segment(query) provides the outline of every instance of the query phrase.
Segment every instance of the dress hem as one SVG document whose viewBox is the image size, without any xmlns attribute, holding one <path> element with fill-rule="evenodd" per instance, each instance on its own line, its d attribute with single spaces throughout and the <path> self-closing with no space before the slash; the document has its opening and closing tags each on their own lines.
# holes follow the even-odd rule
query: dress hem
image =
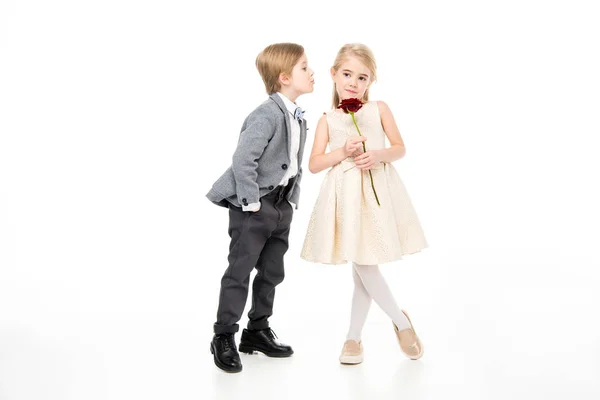
<svg viewBox="0 0 600 400">
<path fill-rule="evenodd" d="M 355 259 L 343 260 L 345 259 L 337 260 L 330 260 L 324 261 L 319 259 L 306 257 L 301 255 L 300 258 L 306 261 L 313 263 L 331 265 L 342 265 L 346 264 L 350 262 L 355 262 L 361 265 L 379 265 L 396 261 L 402 260 L 402 257 L 418 253 L 428 248 L 428 246 L 423 247 L 423 248 L 402 254 L 401 256 L 389 259 L 382 261 L 375 261 L 370 260 L 366 262 Z"/>
</svg>

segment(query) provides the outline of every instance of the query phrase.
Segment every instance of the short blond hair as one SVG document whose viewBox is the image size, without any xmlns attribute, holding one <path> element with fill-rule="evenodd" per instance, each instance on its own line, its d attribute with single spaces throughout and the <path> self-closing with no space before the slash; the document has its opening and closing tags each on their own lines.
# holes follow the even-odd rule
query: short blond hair
<svg viewBox="0 0 600 400">
<path fill-rule="evenodd" d="M 293 43 L 278 43 L 267 46 L 263 51 L 259 53 L 256 59 L 256 66 L 265 85 L 266 90 L 268 95 L 280 91 L 281 85 L 279 81 L 279 77 L 281 73 L 291 75 L 293 68 L 305 52 L 303 46 Z"/>
<path fill-rule="evenodd" d="M 375 58 L 373 52 L 366 45 L 358 43 L 353 43 L 349 44 L 345 44 L 339 51 L 332 67 L 335 74 L 344 62 L 350 57 L 355 57 L 367 67 L 372 72 L 371 83 L 375 82 L 377 78 L 377 68 Z M 340 99 L 334 84 L 332 103 L 333 108 L 337 108 L 340 102 Z M 361 101 L 368 102 L 369 89 L 367 88 Z"/>
</svg>

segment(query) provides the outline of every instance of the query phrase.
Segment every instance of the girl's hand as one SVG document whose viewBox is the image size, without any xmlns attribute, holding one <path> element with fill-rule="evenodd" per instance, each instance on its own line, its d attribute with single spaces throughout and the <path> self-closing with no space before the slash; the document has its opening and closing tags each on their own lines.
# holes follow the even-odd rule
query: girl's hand
<svg viewBox="0 0 600 400">
<path fill-rule="evenodd" d="M 381 162 L 381 150 L 370 150 L 355 157 L 354 156 L 354 161 L 357 168 L 361 169 L 368 170 L 372 168 L 376 165 Z"/>
<path fill-rule="evenodd" d="M 366 137 L 362 136 L 352 136 L 347 139 L 344 148 L 344 152 L 347 158 L 357 151 L 360 148 L 362 148 L 362 142 L 366 141 Z"/>
</svg>

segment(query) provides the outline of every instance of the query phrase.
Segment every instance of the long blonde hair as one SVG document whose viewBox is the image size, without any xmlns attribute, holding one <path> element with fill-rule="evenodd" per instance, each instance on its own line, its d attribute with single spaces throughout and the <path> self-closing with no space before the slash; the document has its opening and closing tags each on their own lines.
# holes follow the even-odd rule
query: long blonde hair
<svg viewBox="0 0 600 400">
<path fill-rule="evenodd" d="M 344 62 L 350 57 L 355 57 L 362 62 L 365 66 L 371 70 L 372 75 L 370 84 L 376 81 L 376 76 L 377 68 L 375 59 L 373 53 L 366 45 L 358 43 L 351 43 L 349 44 L 345 44 L 338 52 L 334 62 L 333 69 L 334 73 L 336 73 Z M 340 100 L 334 82 L 332 104 L 333 108 L 337 108 L 340 102 Z M 365 102 L 368 101 L 369 88 L 367 88 L 363 97 L 361 100 Z"/>
</svg>

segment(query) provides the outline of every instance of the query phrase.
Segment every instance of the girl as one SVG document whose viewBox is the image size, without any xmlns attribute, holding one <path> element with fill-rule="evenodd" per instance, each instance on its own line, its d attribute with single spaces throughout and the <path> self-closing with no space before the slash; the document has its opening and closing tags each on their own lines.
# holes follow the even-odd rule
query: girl
<svg viewBox="0 0 600 400">
<path fill-rule="evenodd" d="M 419 359 L 423 353 L 423 347 L 406 313 L 399 308 L 377 265 L 400 259 L 402 255 L 415 253 L 428 246 L 417 217 L 403 183 L 391 163 L 405 155 L 405 147 L 389 107 L 383 101 L 368 101 L 369 87 L 376 79 L 376 64 L 371 49 L 361 44 L 346 44 L 339 50 L 331 71 L 333 82 L 333 109 L 322 116 L 317 125 L 309 166 L 311 172 L 316 173 L 331 167 L 325 177 L 310 220 L 301 255 L 307 261 L 329 264 L 342 264 L 351 261 L 353 266 L 354 289 L 349 330 L 339 359 L 342 364 L 360 364 L 363 359 L 361 332 L 373 299 L 393 321 L 393 327 L 402 350 L 410 359 Z M 385 149 L 386 135 L 391 145 Z M 331 150 L 326 153 L 327 144 Z"/>
</svg>

